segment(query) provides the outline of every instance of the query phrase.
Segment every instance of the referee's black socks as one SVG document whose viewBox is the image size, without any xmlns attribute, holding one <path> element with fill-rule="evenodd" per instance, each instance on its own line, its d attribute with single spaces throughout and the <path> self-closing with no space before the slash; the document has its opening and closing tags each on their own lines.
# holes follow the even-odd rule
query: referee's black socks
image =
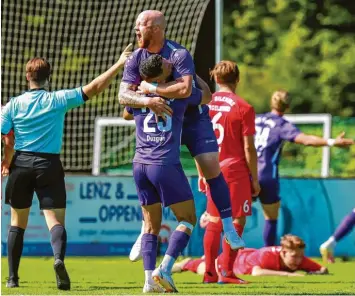
<svg viewBox="0 0 355 296">
<path fill-rule="evenodd" d="M 8 237 L 7 245 L 8 247 L 8 257 L 9 271 L 9 275 L 10 279 L 12 277 L 16 279 L 18 278 L 18 272 L 20 260 L 22 254 L 23 246 L 24 235 L 25 229 L 15 226 L 11 226 L 9 230 Z"/>
<path fill-rule="evenodd" d="M 66 250 L 67 240 L 67 234 L 65 229 L 63 225 L 57 224 L 50 230 L 51 236 L 51 245 L 52 247 L 55 260 L 58 259 L 64 261 L 65 254 Z"/>
</svg>

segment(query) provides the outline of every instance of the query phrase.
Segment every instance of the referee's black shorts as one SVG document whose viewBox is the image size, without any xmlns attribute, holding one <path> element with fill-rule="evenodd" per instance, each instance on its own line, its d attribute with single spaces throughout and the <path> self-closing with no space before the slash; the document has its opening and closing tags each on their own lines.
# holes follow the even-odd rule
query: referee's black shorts
<svg viewBox="0 0 355 296">
<path fill-rule="evenodd" d="M 53 209 L 66 208 L 66 194 L 64 178 L 64 171 L 60 159 L 59 154 L 52 154 L 32 152 L 16 151 L 11 164 L 8 180 L 6 187 L 5 196 L 6 204 L 10 204 L 12 208 L 21 209 L 29 208 L 32 204 L 33 195 L 35 191 L 39 200 L 40 209 Z"/>
</svg>

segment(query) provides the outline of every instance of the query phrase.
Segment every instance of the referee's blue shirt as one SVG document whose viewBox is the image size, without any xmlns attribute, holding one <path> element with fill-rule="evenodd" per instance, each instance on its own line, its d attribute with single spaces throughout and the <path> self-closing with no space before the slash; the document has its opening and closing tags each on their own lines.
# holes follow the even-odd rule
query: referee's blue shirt
<svg viewBox="0 0 355 296">
<path fill-rule="evenodd" d="M 65 113 L 71 109 L 79 106 L 84 103 L 84 95 L 81 87 L 73 89 L 48 92 L 43 89 L 38 89 L 30 90 L 19 96 L 12 98 L 2 110 L 2 117 L 1 134 L 8 134 L 13 128 L 15 139 L 15 145 L 14 149 L 17 151 L 24 151 L 46 153 L 59 154 L 61 150 L 64 125 Z"/>
</svg>

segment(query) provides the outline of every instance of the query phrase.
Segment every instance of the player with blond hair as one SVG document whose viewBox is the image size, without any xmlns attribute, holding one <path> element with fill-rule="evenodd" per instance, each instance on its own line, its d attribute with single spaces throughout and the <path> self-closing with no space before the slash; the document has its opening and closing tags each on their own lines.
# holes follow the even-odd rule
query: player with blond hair
<svg viewBox="0 0 355 296">
<path fill-rule="evenodd" d="M 281 238 L 280 246 L 276 246 L 264 247 L 260 249 L 249 249 L 249 248 L 239 251 L 233 265 L 233 272 L 237 275 L 270 276 L 302 276 L 304 275 L 296 272 L 297 271 L 304 271 L 308 274 L 327 274 L 328 272 L 327 268 L 322 266 L 304 255 L 304 250 L 306 246 L 303 240 L 297 236 L 288 234 Z M 203 275 L 206 267 L 204 259 L 196 259 L 186 258 L 186 259 L 174 265 L 173 272 L 178 272 L 191 271 Z M 220 257 L 219 256 L 215 265 L 220 266 Z"/>
<path fill-rule="evenodd" d="M 354 140 L 344 138 L 345 133 L 343 132 L 334 139 L 326 139 L 313 135 L 302 133 L 295 125 L 288 121 L 283 117 L 284 113 L 289 109 L 291 102 L 291 97 L 287 91 L 283 90 L 278 90 L 273 93 L 270 101 L 271 107 L 271 112 L 256 116 L 256 129 L 255 144 L 258 156 L 258 172 L 261 189 L 259 197 L 263 210 L 265 218 L 265 224 L 263 234 L 264 246 L 274 246 L 276 239 L 278 212 L 280 206 L 278 166 L 284 141 L 288 141 L 307 146 L 321 147 L 326 146 L 347 147 L 354 144 Z"/>
</svg>

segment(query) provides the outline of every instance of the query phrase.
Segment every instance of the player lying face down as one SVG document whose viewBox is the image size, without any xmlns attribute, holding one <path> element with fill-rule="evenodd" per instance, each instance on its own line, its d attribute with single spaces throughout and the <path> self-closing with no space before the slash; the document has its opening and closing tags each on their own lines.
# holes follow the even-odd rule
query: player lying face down
<svg viewBox="0 0 355 296">
<path fill-rule="evenodd" d="M 305 244 L 302 239 L 294 235 L 286 235 L 281 238 L 281 245 L 279 246 L 264 247 L 260 249 L 248 249 L 240 250 L 234 263 L 233 270 L 235 274 L 243 275 L 264 276 L 303 276 L 304 274 L 300 273 L 296 273 L 296 271 L 304 271 L 308 274 L 328 274 L 327 268 L 308 258 L 304 254 Z M 205 271 L 205 266 L 204 259 L 194 259 L 188 258 L 174 265 L 173 272 L 191 271 L 203 275 Z M 217 269 L 220 270 L 219 258 L 217 260 Z"/>
</svg>

